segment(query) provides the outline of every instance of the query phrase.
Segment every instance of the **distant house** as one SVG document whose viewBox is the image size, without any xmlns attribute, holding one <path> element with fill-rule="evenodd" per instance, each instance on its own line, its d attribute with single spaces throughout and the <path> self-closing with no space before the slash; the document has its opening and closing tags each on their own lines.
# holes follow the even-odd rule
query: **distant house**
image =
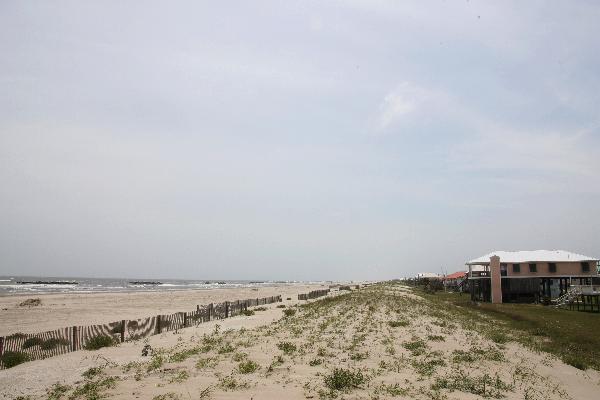
<svg viewBox="0 0 600 400">
<path fill-rule="evenodd" d="M 591 285 L 600 284 L 600 277 L 598 273 L 598 267 L 599 259 L 569 252 L 560 250 L 537 250 L 533 251 L 495 251 L 467 262 L 469 286 L 472 300 L 481 301 L 490 301 L 494 303 L 530 301 L 539 301 L 543 299 L 554 299 L 564 294 L 573 285 Z"/>
<path fill-rule="evenodd" d="M 443 278 L 444 286 L 447 289 L 453 289 L 453 290 L 461 288 L 464 282 L 467 278 L 467 271 L 459 271 L 451 274 L 447 275 Z"/>
</svg>

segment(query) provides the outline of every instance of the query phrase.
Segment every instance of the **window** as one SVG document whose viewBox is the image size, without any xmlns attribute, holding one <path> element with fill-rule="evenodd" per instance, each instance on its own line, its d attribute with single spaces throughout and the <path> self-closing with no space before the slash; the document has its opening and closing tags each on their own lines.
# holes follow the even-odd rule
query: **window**
<svg viewBox="0 0 600 400">
<path fill-rule="evenodd" d="M 549 263 L 549 272 L 554 273 L 556 272 L 556 263 Z"/>
<path fill-rule="evenodd" d="M 507 264 L 501 264 L 500 268 L 501 276 L 507 276 Z"/>
<path fill-rule="evenodd" d="M 590 270 L 589 263 L 587 262 L 582 262 L 581 265 L 582 268 L 582 272 L 589 272 Z"/>
<path fill-rule="evenodd" d="M 513 273 L 519 273 L 520 271 L 520 264 L 513 264 Z"/>
<path fill-rule="evenodd" d="M 534 263 L 530 263 L 529 266 L 529 271 L 532 272 L 537 272 L 537 265 Z"/>
</svg>

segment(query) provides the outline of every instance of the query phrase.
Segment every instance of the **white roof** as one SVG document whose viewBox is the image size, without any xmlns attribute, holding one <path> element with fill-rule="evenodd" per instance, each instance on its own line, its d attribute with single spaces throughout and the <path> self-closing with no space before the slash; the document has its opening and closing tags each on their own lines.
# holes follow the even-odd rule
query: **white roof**
<svg viewBox="0 0 600 400">
<path fill-rule="evenodd" d="M 419 273 L 417 274 L 417 278 L 437 278 L 441 276 L 439 275 L 434 273 L 428 272 L 424 272 L 426 273 Z"/>
<path fill-rule="evenodd" d="M 490 263 L 490 257 L 495 255 L 499 256 L 502 263 L 516 263 L 539 262 L 573 262 L 590 261 L 594 262 L 599 260 L 596 258 L 590 257 L 561 250 L 535 250 L 531 251 L 495 251 L 475 259 L 468 261 L 466 265 L 481 265 Z"/>
</svg>

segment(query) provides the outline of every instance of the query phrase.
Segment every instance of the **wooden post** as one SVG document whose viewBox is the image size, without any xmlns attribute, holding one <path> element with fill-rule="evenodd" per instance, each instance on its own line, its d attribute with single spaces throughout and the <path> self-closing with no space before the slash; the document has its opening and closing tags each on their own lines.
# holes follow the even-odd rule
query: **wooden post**
<svg viewBox="0 0 600 400">
<path fill-rule="evenodd" d="M 208 321 L 211 321 L 212 320 L 213 310 L 213 303 L 210 303 L 208 307 Z"/>
<path fill-rule="evenodd" d="M 161 333 L 161 315 L 157 315 L 156 318 L 156 333 L 159 334 Z"/>
<path fill-rule="evenodd" d="M 122 323 L 120 335 L 121 342 L 122 344 L 125 340 L 125 334 L 126 324 L 126 320 L 122 320 Z"/>
<path fill-rule="evenodd" d="M 228 318 L 229 312 L 229 303 L 227 300 L 225 303 L 225 318 Z"/>
<path fill-rule="evenodd" d="M 4 350 L 4 337 L 0 337 L 0 358 L 3 354 Z"/>
<path fill-rule="evenodd" d="M 183 326 L 183 327 L 187 327 L 187 314 L 185 311 L 183 314 L 184 319 Z"/>
<path fill-rule="evenodd" d="M 72 329 L 72 351 L 77 351 L 78 347 L 78 328 L 77 326 L 73 326 Z"/>
</svg>

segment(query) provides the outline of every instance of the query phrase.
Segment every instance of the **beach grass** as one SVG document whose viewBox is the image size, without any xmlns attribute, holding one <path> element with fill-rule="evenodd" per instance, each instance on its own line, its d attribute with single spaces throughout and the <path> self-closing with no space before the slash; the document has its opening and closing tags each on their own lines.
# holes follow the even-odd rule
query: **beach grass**
<svg viewBox="0 0 600 400">
<path fill-rule="evenodd" d="M 381 284 L 357 291 L 348 291 L 293 307 L 295 313 L 285 316 L 278 310 L 281 319 L 249 329 L 228 329 L 226 321 L 201 334 L 177 335 L 176 344 L 155 349 L 151 357 L 122 366 L 93 367 L 83 373 L 84 381 L 71 386 L 58 386 L 47 390 L 62 398 L 91 399 L 139 393 L 148 398 L 218 398 L 223 396 L 236 399 L 259 397 L 265 388 L 285 396 L 321 399 L 361 398 L 370 399 L 389 399 L 401 397 L 420 399 L 440 399 L 465 397 L 489 398 L 568 399 L 568 391 L 552 379 L 540 373 L 538 365 L 549 362 L 542 353 L 528 353 L 526 348 L 514 349 L 513 343 L 520 343 L 518 337 L 529 332 L 498 319 L 503 313 L 487 313 L 474 306 L 454 303 L 452 297 L 444 294 L 423 296 L 420 292 L 390 284 Z"/>
<path fill-rule="evenodd" d="M 502 344 L 508 341 L 515 341 L 536 350 L 554 354 L 568 364 L 580 369 L 592 368 L 600 371 L 600 314 L 573 311 L 535 304 L 510 304 L 472 303 L 468 294 L 463 294 L 438 292 L 434 294 L 428 294 L 415 288 L 416 293 L 433 303 L 450 310 L 454 313 L 461 315 L 461 319 L 467 326 L 470 321 L 480 319 L 480 315 L 486 318 L 486 322 L 492 329 L 482 329 L 490 339 L 497 343 Z"/>
</svg>

